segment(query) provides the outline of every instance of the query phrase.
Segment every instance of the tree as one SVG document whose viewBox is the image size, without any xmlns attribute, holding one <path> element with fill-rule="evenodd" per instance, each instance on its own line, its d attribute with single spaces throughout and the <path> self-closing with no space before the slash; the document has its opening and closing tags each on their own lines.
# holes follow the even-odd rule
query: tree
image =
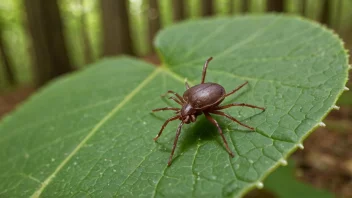
<svg viewBox="0 0 352 198">
<path fill-rule="evenodd" d="M 330 0 L 324 0 L 323 3 L 323 5 L 320 17 L 320 22 L 328 26 L 332 25 L 330 23 L 330 13 L 331 15 L 330 8 L 331 4 Z"/>
<path fill-rule="evenodd" d="M 270 12 L 283 12 L 284 10 L 284 0 L 267 0 L 267 11 Z"/>
<path fill-rule="evenodd" d="M 13 85 L 17 82 L 16 81 L 13 70 L 13 65 L 11 61 L 9 55 L 8 57 L 7 49 L 5 45 L 3 34 L 3 30 L 4 24 L 1 23 L 2 19 L 0 17 L 0 59 L 2 60 L 2 64 L 4 68 L 5 73 L 5 77 L 8 83 L 12 85 Z"/>
<path fill-rule="evenodd" d="M 87 31 L 86 14 L 84 10 L 85 9 L 81 9 L 80 17 L 79 15 L 80 23 L 80 32 L 82 40 L 84 55 L 84 62 L 85 64 L 90 63 L 93 61 L 93 54 L 91 44 L 89 38 L 88 32 Z M 84 5 L 84 0 L 78 0 L 78 2 L 81 6 L 82 8 L 86 7 Z"/>
<path fill-rule="evenodd" d="M 250 7 L 251 1 L 252 0 L 242 0 L 242 4 L 241 11 L 244 13 L 248 12 Z"/>
<path fill-rule="evenodd" d="M 148 36 L 148 43 L 150 51 L 154 51 L 153 48 L 153 40 L 157 32 L 160 28 L 160 14 L 159 7 L 157 1 L 158 0 L 149 0 L 149 8 L 147 14 L 148 12 Z"/>
<path fill-rule="evenodd" d="M 214 14 L 214 4 L 213 0 L 202 0 L 201 3 L 201 10 L 202 16 L 210 16 Z"/>
<path fill-rule="evenodd" d="M 33 68 L 36 85 L 39 86 L 58 76 L 69 72 L 73 70 L 69 57 L 63 33 L 63 28 L 57 0 L 48 1 L 46 0 L 24 0 L 27 17 L 29 31 L 32 38 L 32 43 L 34 55 L 34 60 Z"/>
<path fill-rule="evenodd" d="M 340 30 L 342 10 L 343 6 L 343 2 L 342 0 L 338 0 L 337 5 L 337 9 L 335 10 L 338 10 L 334 13 L 336 14 L 335 29 L 339 31 Z"/>
<path fill-rule="evenodd" d="M 306 14 L 306 0 L 300 0 L 299 4 L 300 2 L 300 14 L 303 16 L 307 15 Z"/>
<path fill-rule="evenodd" d="M 183 0 L 172 0 L 173 12 L 173 19 L 175 22 L 178 21 L 185 19 L 185 9 L 184 4 L 185 6 L 185 1 Z"/>
<path fill-rule="evenodd" d="M 229 0 L 228 4 L 229 8 L 229 14 L 233 14 L 234 12 L 234 0 Z"/>
<path fill-rule="evenodd" d="M 102 17 L 103 31 L 103 56 L 111 56 L 121 54 L 125 54 L 134 55 L 133 44 L 132 42 L 130 28 L 128 12 L 127 0 L 101 0 Z"/>
</svg>

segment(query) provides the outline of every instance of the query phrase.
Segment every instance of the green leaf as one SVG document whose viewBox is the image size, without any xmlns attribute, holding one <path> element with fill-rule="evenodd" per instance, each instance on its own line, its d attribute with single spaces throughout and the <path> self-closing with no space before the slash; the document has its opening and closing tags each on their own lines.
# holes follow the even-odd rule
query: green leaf
<svg viewBox="0 0 352 198">
<path fill-rule="evenodd" d="M 294 160 L 290 160 L 288 166 L 281 167 L 274 171 L 265 181 L 265 189 L 267 189 L 274 193 L 276 197 L 285 198 L 295 198 L 299 197 L 304 198 L 310 198 L 314 197 L 325 198 L 334 198 L 333 194 L 324 189 L 319 189 L 312 186 L 303 182 L 297 180 L 294 175 Z M 285 182 L 285 185 L 279 185 L 283 182 Z"/>
<path fill-rule="evenodd" d="M 173 26 L 161 32 L 156 39 L 156 45 L 164 64 L 160 68 L 131 58 L 105 59 L 84 70 L 59 79 L 42 89 L 13 113 L 0 123 L 0 180 L 0 196 L 5 197 L 89 197 L 172 197 L 187 196 L 202 197 L 241 196 L 257 185 L 289 155 L 318 124 L 331 109 L 342 92 L 347 79 L 348 66 L 346 53 L 340 40 L 330 32 L 316 24 L 294 17 L 268 15 L 231 18 L 221 18 L 192 21 Z M 248 80 L 247 86 L 228 98 L 222 103 L 241 102 L 267 107 L 265 112 L 243 107 L 232 108 L 224 110 L 244 123 L 257 128 L 256 132 L 251 132 L 224 118 L 216 116 L 236 157 L 230 158 L 216 129 L 202 115 L 197 122 L 183 127 L 172 165 L 167 168 L 167 162 L 172 146 L 178 121 L 168 125 L 156 144 L 153 140 L 165 120 L 174 114 L 170 112 L 151 113 L 151 109 L 167 106 L 178 106 L 159 97 L 170 89 L 182 94 L 185 90 L 183 79 L 187 78 L 194 85 L 199 83 L 203 63 L 210 56 L 215 57 L 209 66 L 206 81 L 220 83 L 228 92 Z"/>
</svg>

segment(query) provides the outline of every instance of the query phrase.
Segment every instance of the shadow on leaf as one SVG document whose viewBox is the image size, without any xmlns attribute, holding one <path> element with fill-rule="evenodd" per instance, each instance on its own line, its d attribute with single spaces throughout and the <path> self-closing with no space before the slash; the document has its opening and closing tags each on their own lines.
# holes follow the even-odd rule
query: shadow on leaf
<svg viewBox="0 0 352 198">
<path fill-rule="evenodd" d="M 187 152 L 186 151 L 190 149 L 188 148 L 194 147 L 199 143 L 201 144 L 207 141 L 215 141 L 223 148 L 224 152 L 227 152 L 222 139 L 220 135 L 216 126 L 215 126 L 202 115 L 202 116 L 198 117 L 198 119 L 196 123 L 195 122 L 193 126 L 191 126 L 184 130 L 182 139 L 179 140 L 179 153 Z M 224 130 L 227 128 L 227 123 L 223 122 L 223 120 L 218 118 L 213 117 L 217 120 L 217 121 L 222 129 L 224 134 L 226 134 L 228 130 Z"/>
<path fill-rule="evenodd" d="M 227 152 L 223 141 L 218 131 L 217 127 L 212 124 L 211 122 L 206 119 L 204 115 L 198 117 L 196 122 L 192 124 L 183 126 L 180 137 L 178 141 L 177 146 L 174 157 L 174 159 L 178 158 L 180 154 L 186 152 L 191 148 L 196 147 L 197 143 L 202 144 L 207 141 L 216 141 L 222 148 L 224 152 Z M 250 131 L 245 128 L 243 128 L 236 123 L 220 116 L 212 115 L 212 116 L 219 124 L 224 134 L 228 133 L 230 130 L 230 133 L 239 132 L 244 133 L 253 132 L 255 131 Z M 162 150 L 164 152 L 171 152 L 175 136 L 173 134 L 167 142 L 162 142 L 158 141 L 157 143 L 159 146 L 159 150 Z M 153 113 L 151 114 L 154 118 L 165 121 L 165 117 L 158 116 Z M 245 119 L 240 121 L 242 122 L 246 120 L 256 116 L 262 113 L 258 113 Z M 226 137 L 228 144 L 232 142 L 227 139 L 230 137 Z M 176 132 L 177 128 L 174 128 L 173 132 Z M 178 119 L 177 122 L 181 122 Z"/>
</svg>

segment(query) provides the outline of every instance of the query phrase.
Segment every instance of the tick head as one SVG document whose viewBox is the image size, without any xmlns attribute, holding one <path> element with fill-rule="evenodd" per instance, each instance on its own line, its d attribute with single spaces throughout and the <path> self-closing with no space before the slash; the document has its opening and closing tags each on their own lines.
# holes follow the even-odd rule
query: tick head
<svg viewBox="0 0 352 198">
<path fill-rule="evenodd" d="M 180 114 L 181 112 L 181 120 L 185 123 L 187 124 L 191 122 L 195 122 L 196 120 L 196 119 L 195 115 L 196 111 L 191 105 L 187 103 L 188 104 L 185 104 L 182 108 Z"/>
<path fill-rule="evenodd" d="M 188 102 L 187 104 L 183 105 L 181 111 L 181 116 L 184 117 L 189 116 L 193 114 L 195 114 L 196 111 L 195 110 Z"/>
</svg>

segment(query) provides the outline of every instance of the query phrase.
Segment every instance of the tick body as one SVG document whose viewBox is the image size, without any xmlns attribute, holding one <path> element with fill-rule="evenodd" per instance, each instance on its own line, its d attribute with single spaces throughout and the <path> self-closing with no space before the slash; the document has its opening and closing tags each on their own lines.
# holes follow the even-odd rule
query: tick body
<svg viewBox="0 0 352 198">
<path fill-rule="evenodd" d="M 184 92 L 183 96 L 184 100 L 189 104 L 195 109 L 200 110 L 204 110 L 220 103 L 224 100 L 225 96 L 226 93 L 224 88 L 220 85 L 215 83 L 203 83 L 190 88 Z"/>
<path fill-rule="evenodd" d="M 167 93 L 176 95 L 169 98 L 173 100 L 181 106 L 181 108 L 177 108 L 169 107 L 154 109 L 153 112 L 166 110 L 170 110 L 175 111 L 176 115 L 172 117 L 165 121 L 156 137 L 154 138 L 154 142 L 159 138 L 167 124 L 171 121 L 177 120 L 181 121 L 176 131 L 176 135 L 171 153 L 169 158 L 168 165 L 169 167 L 171 165 L 172 159 L 183 124 L 188 124 L 196 121 L 197 116 L 204 114 L 209 121 L 216 126 L 223 140 L 226 149 L 230 156 L 234 158 L 233 152 L 229 148 L 228 144 L 224 136 L 221 128 L 215 119 L 214 120 L 210 114 L 214 114 L 218 115 L 223 116 L 251 130 L 255 129 L 242 123 L 235 118 L 221 111 L 223 109 L 224 109 L 236 106 L 243 106 L 260 109 L 264 111 L 265 108 L 243 103 L 234 103 L 226 105 L 220 106 L 221 102 L 228 96 L 234 93 L 240 89 L 249 82 L 246 82 L 239 86 L 235 89 L 227 93 L 224 88 L 220 85 L 216 83 L 204 83 L 205 78 L 208 65 L 208 63 L 212 60 L 211 56 L 205 63 L 203 68 L 202 77 L 201 83 L 190 88 L 186 81 L 186 90 L 182 97 L 174 91 L 169 90 Z"/>
</svg>

